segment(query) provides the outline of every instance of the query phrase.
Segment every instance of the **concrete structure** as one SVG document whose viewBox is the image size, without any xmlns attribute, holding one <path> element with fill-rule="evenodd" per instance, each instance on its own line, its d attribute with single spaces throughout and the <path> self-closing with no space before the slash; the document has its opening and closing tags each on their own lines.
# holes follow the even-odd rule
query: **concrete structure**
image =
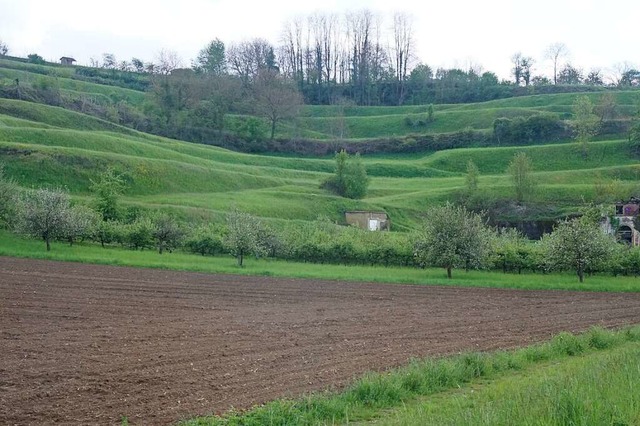
<svg viewBox="0 0 640 426">
<path fill-rule="evenodd" d="M 640 199 L 633 197 L 629 201 L 616 203 L 615 208 L 615 213 L 613 217 L 607 219 L 604 226 L 608 233 L 615 233 L 620 240 L 628 243 L 634 246 L 640 246 L 640 231 L 638 225 L 638 218 L 640 215 Z"/>
<path fill-rule="evenodd" d="M 371 231 L 375 231 L 390 230 L 390 221 L 387 214 L 384 212 L 358 211 L 351 211 L 349 212 L 345 212 L 345 220 L 347 224 L 356 226 L 363 229 L 367 229 Z"/>
<path fill-rule="evenodd" d="M 64 65 L 72 66 L 75 61 L 76 63 L 76 60 L 74 58 L 70 57 L 64 57 L 64 56 L 60 58 L 60 62 L 63 66 Z"/>
</svg>

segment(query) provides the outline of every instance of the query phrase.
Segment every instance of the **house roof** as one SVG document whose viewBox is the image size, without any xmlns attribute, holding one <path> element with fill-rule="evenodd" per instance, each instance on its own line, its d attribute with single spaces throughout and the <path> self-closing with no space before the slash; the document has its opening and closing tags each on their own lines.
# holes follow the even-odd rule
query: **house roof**
<svg viewBox="0 0 640 426">
<path fill-rule="evenodd" d="M 69 57 L 64 56 L 60 58 L 60 60 L 64 60 L 77 61 L 74 59 L 75 58 Z"/>
<path fill-rule="evenodd" d="M 360 210 L 357 210 L 353 211 L 345 211 L 345 214 L 363 214 L 361 213 L 370 214 L 381 214 L 387 215 L 387 213 L 382 211 L 372 211 Z"/>
</svg>

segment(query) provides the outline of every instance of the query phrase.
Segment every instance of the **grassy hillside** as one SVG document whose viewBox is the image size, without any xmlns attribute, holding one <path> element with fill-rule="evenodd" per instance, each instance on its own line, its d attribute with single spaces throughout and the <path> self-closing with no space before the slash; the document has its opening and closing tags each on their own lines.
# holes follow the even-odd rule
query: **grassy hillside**
<svg viewBox="0 0 640 426">
<path fill-rule="evenodd" d="M 233 206 L 272 220 L 314 220 L 320 215 L 339 221 L 345 209 L 383 209 L 390 212 L 398 228 L 416 227 L 424 208 L 445 201 L 463 187 L 467 160 L 473 160 L 481 170 L 480 189 L 489 197 L 501 198 L 510 195 L 510 183 L 505 171 L 515 152 L 526 151 L 532 158 L 539 183 L 538 200 L 570 208 L 596 196 L 596 182 L 616 180 L 618 187 L 628 191 L 634 190 L 640 173 L 640 166 L 629 154 L 625 140 L 592 142 L 586 161 L 575 144 L 559 144 L 539 146 L 448 150 L 427 155 L 363 158 L 371 180 L 368 198 L 358 201 L 346 200 L 319 189 L 319 185 L 333 170 L 333 159 L 305 159 L 241 154 L 214 147 L 188 143 L 142 134 L 80 114 L 49 106 L 2 100 L 0 106 L 5 113 L 27 116 L 32 120 L 19 119 L 3 113 L 0 118 L 0 160 L 6 164 L 7 173 L 24 186 L 65 186 L 78 197 L 89 197 L 91 180 L 109 165 L 124 173 L 127 183 L 125 201 L 135 205 L 178 210 L 183 215 L 218 217 Z"/>
<path fill-rule="evenodd" d="M 211 146 L 183 142 L 142 133 L 108 121 L 67 109 L 17 100 L 0 99 L 0 162 L 5 163 L 7 173 L 23 186 L 64 186 L 78 199 L 88 200 L 92 178 L 110 165 L 123 174 L 127 184 L 124 200 L 129 205 L 172 210 L 184 217 L 219 217 L 234 206 L 270 220 L 314 220 L 320 216 L 339 222 L 345 209 L 384 209 L 390 213 L 395 229 L 416 228 L 426 207 L 456 198 L 464 186 L 467 162 L 472 159 L 481 172 L 478 199 L 497 200 L 510 198 L 512 190 L 505 172 L 514 154 L 524 150 L 532 159 L 539 186 L 533 200 L 541 207 L 527 217 L 556 217 L 572 211 L 586 201 L 609 199 L 636 194 L 640 167 L 624 139 L 591 142 L 587 159 L 575 143 L 509 147 L 455 149 L 421 154 L 364 156 L 363 161 L 371 179 L 368 196 L 358 202 L 337 197 L 320 188 L 320 183 L 329 177 L 334 168 L 333 158 L 305 158 L 242 154 Z M 429 106 L 377 107 L 306 106 L 297 125 L 289 123 L 279 126 L 280 135 L 298 135 L 306 138 L 331 139 L 337 126 L 343 126 L 349 138 L 376 138 L 421 133 L 453 132 L 471 128 L 489 131 L 496 117 L 525 117 L 542 111 L 569 118 L 576 93 L 519 97 L 476 104 L 436 105 L 434 121 L 424 124 Z M 86 81 L 69 67 L 30 64 L 2 59 L 0 63 L 0 80 L 8 84 L 15 78 L 38 85 L 53 85 L 63 91 L 106 97 L 139 106 L 144 100 L 144 92 Z M 630 114 L 637 106 L 639 91 L 613 92 L 619 114 Z M 591 100 L 597 105 L 602 94 L 590 93 Z M 242 117 L 229 116 L 230 125 Z M 421 121 L 419 128 L 412 124 Z"/>
<path fill-rule="evenodd" d="M 341 124 L 346 127 L 345 132 L 348 138 L 367 138 L 401 136 L 417 133 L 438 133 L 459 131 L 468 128 L 479 130 L 491 129 L 495 119 L 501 117 L 511 118 L 525 117 L 544 112 L 556 114 L 559 118 L 568 119 L 572 117 L 573 103 L 578 96 L 587 95 L 596 107 L 601 103 L 602 93 L 573 93 L 569 94 L 534 95 L 469 104 L 434 105 L 434 121 L 418 127 L 409 123 L 421 120 L 426 121 L 428 107 L 424 105 L 393 107 L 369 107 L 309 106 L 305 107 L 301 121 L 305 127 L 325 135 L 330 138 L 336 133 L 335 129 Z M 627 117 L 637 113 L 640 106 L 640 91 L 611 91 L 616 105 L 616 113 L 621 117 Z"/>
</svg>

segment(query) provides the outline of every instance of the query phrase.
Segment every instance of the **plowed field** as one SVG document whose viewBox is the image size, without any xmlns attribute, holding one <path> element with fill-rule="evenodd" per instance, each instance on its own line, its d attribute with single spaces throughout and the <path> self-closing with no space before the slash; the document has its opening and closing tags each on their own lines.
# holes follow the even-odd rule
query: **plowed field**
<svg viewBox="0 0 640 426">
<path fill-rule="evenodd" d="M 435 286 L 410 286 L 215 275 L 6 258 L 0 257 L 0 424 L 118 424 L 124 414 L 132 424 L 168 424 L 196 415 L 247 407 L 281 397 L 340 386 L 369 370 L 380 370 L 406 363 L 409 358 L 518 346 L 545 339 L 561 330 L 581 331 L 596 323 L 609 328 L 640 322 L 640 294 L 619 294 L 458 288 Z"/>
</svg>

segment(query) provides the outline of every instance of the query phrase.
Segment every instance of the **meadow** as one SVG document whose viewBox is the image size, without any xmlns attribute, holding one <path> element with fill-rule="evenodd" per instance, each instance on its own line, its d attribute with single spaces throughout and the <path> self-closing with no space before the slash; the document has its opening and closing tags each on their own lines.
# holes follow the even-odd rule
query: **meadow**
<svg viewBox="0 0 640 426">
<path fill-rule="evenodd" d="M 612 198 L 622 198 L 636 189 L 640 168 L 624 139 L 590 142 L 588 158 L 583 158 L 579 146 L 573 143 L 512 147 L 466 148 L 411 155 L 365 156 L 363 162 L 371 179 L 367 197 L 361 200 L 350 200 L 335 196 L 320 188 L 320 183 L 333 173 L 333 158 L 301 158 L 237 153 L 216 147 L 183 142 L 145 134 L 92 117 L 60 108 L 13 100 L 0 100 L 0 162 L 4 162 L 7 174 L 24 187 L 42 186 L 67 188 L 78 198 L 90 196 L 90 186 L 97 173 L 111 166 L 124 175 L 127 185 L 123 200 L 126 204 L 180 211 L 198 211 L 197 216 L 217 215 L 235 205 L 267 220 L 314 220 L 323 215 L 339 223 L 345 210 L 384 210 L 390 213 L 397 230 L 416 228 L 422 213 L 430 205 L 441 203 L 463 190 L 467 161 L 472 160 L 480 171 L 479 194 L 488 199 L 510 198 L 511 190 L 506 170 L 515 153 L 526 152 L 532 160 L 538 185 L 535 201 L 544 204 L 553 204 L 558 208 L 550 215 L 567 214 L 585 201 L 599 201 L 598 185 L 612 187 L 617 193 L 603 195 Z"/>
</svg>

